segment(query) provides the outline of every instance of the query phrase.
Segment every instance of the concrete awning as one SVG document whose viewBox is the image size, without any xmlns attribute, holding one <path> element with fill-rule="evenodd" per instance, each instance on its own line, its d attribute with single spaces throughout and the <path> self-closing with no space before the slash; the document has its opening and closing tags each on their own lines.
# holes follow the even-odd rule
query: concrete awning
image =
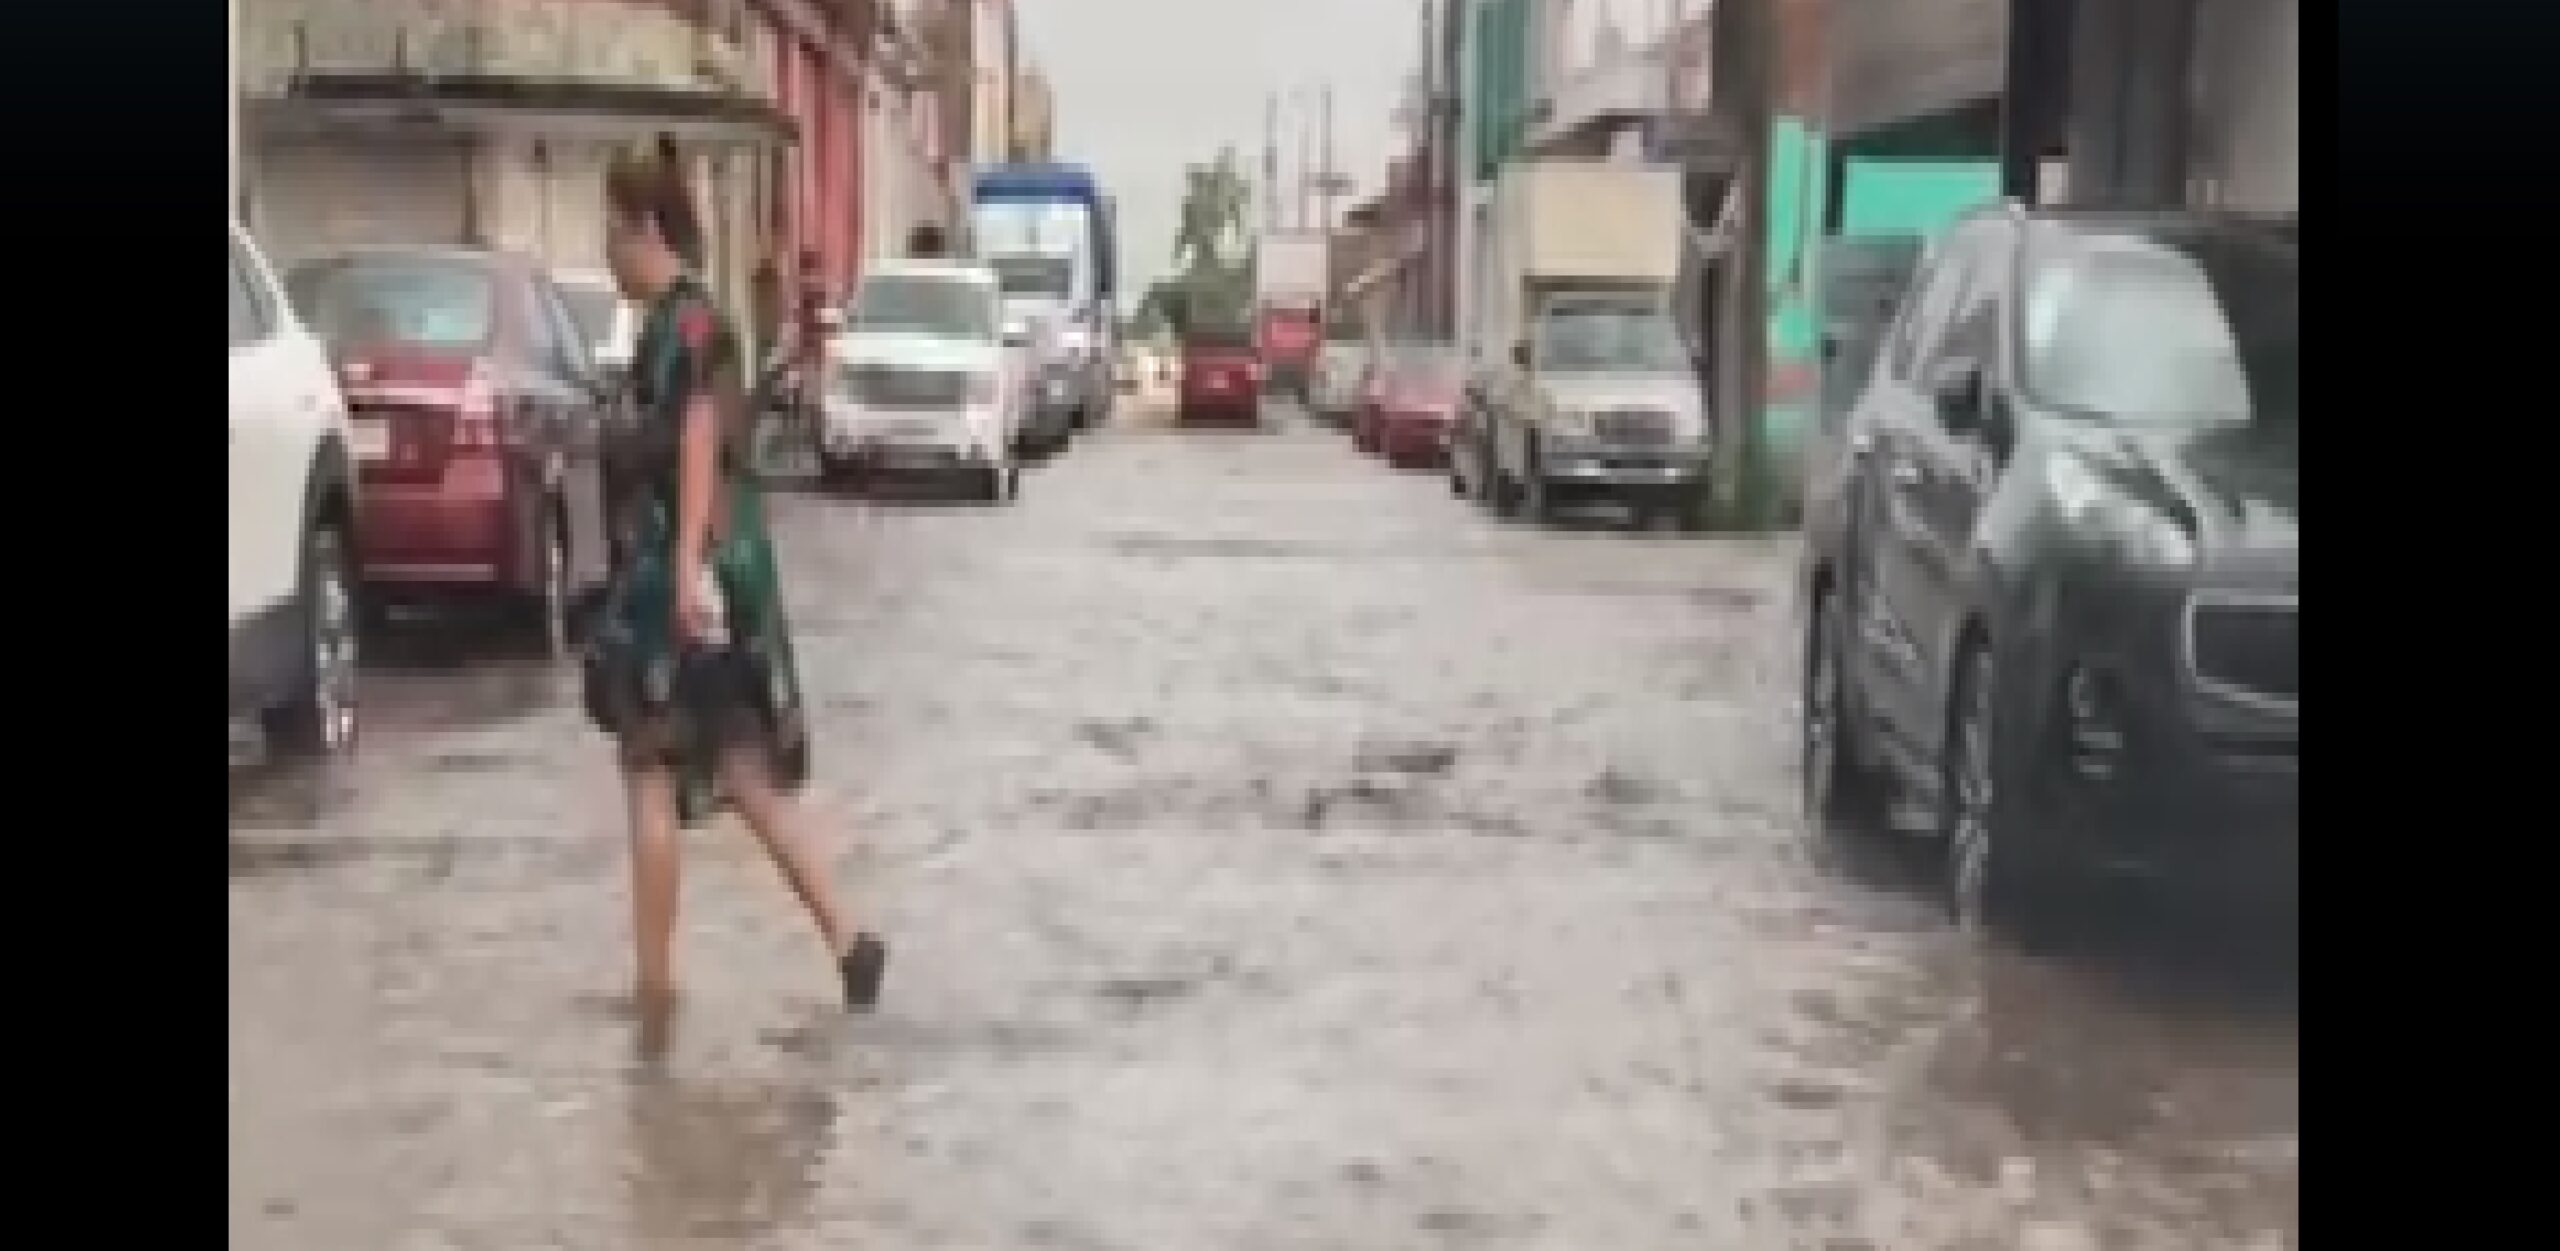
<svg viewBox="0 0 2560 1251">
<path fill-rule="evenodd" d="M 779 147 L 797 141 L 793 121 L 764 102 L 730 94 L 608 84 L 475 76 L 428 79 L 400 75 L 346 74 L 305 77 L 285 96 L 251 99 L 246 105 L 251 125 L 263 135 L 416 130 L 630 139 L 665 133 L 692 144 Z"/>
<path fill-rule="evenodd" d="M 1408 237 L 1392 251 L 1372 262 L 1345 287 L 1342 294 L 1347 299 L 1357 299 L 1418 259 L 1424 250 L 1424 242 L 1418 238 Z"/>
<path fill-rule="evenodd" d="M 1548 153 L 1602 130 L 1642 122 L 1666 110 L 1670 99 L 1670 83 L 1658 49 L 1628 52 L 1622 59 L 1587 67 L 1561 84 L 1553 95 L 1537 103 L 1526 144 L 1531 153 Z"/>
<path fill-rule="evenodd" d="M 1826 112 L 1832 134 L 1848 136 L 1947 111 L 2003 93 L 2010 0 L 1834 0 L 1827 26 L 1832 71 Z"/>
</svg>

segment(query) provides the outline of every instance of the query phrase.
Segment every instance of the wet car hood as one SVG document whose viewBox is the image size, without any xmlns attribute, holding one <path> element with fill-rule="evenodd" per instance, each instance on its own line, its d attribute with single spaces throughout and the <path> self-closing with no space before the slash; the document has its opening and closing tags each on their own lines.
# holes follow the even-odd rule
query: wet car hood
<svg viewBox="0 0 2560 1251">
<path fill-rule="evenodd" d="M 2174 505 L 2194 525 L 2197 538 L 2209 551 L 2289 555 L 2298 550 L 2300 448 L 2297 424 L 2254 422 L 2164 431 L 2119 431 L 2093 441 L 2088 449 L 2117 472 L 2116 476 L 2155 502 Z"/>
<path fill-rule="evenodd" d="M 853 332 L 837 336 L 830 345 L 829 358 L 838 367 L 852 365 L 994 372 L 1000 362 L 999 346 L 991 342 L 912 333 Z"/>
</svg>

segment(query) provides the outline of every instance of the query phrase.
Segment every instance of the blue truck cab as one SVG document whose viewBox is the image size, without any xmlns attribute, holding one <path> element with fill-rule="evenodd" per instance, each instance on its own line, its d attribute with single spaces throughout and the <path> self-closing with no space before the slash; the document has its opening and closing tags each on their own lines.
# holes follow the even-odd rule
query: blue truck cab
<svg viewBox="0 0 2560 1251">
<path fill-rule="evenodd" d="M 1091 425 L 1109 410 L 1116 348 L 1116 246 L 1112 204 L 1088 168 L 1070 163 L 1028 163 L 987 166 L 974 174 L 970 226 L 972 250 L 1000 279 L 1007 342 L 1036 357 L 1027 363 L 1033 425 L 1080 429 Z"/>
</svg>

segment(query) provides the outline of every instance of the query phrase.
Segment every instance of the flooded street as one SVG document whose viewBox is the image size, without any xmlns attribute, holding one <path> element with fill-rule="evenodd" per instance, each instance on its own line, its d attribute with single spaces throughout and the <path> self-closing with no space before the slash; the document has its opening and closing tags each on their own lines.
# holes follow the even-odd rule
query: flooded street
<svg viewBox="0 0 2560 1251">
<path fill-rule="evenodd" d="M 2212 952 L 2157 953 L 2123 940 L 2059 961 L 1985 955 L 1947 923 L 1919 867 L 1805 836 L 1795 783 L 1795 540 L 1544 531 L 1491 521 L 1426 474 L 1391 474 L 1303 421 L 1264 435 L 1173 432 L 1142 416 L 1084 439 L 1000 508 L 787 497 L 777 516 L 819 754 L 807 806 L 859 916 L 895 945 L 882 1012 L 848 1021 L 820 944 L 751 838 L 726 820 L 689 835 L 678 967 L 687 996 L 671 1055 L 641 1064 L 621 1001 L 631 970 L 620 802 L 608 748 L 580 714 L 569 674 L 397 632 L 374 646 L 363 749 L 335 776 L 239 775 L 230 828 L 230 1236 L 240 1248 L 947 1248 L 1163 1251 L 1511 1247 L 1569 1250 L 2293 1247 L 2298 1231 L 2298 1030 L 2288 994 Z"/>
</svg>

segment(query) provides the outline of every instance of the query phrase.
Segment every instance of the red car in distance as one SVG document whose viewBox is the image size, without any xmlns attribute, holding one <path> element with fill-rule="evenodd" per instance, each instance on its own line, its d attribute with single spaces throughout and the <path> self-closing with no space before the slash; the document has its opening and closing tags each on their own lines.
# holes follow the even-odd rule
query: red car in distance
<svg viewBox="0 0 2560 1251">
<path fill-rule="evenodd" d="M 1261 370 L 1252 336 L 1248 332 L 1188 331 L 1182 337 L 1176 425 L 1213 424 L 1260 425 Z"/>
<path fill-rule="evenodd" d="M 347 405 L 357 471 L 356 577 L 370 599 L 493 598 L 511 608 L 555 653 L 566 648 L 569 606 L 602 568 L 607 548 L 597 438 L 608 400 L 578 323 L 541 266 L 527 258 L 465 248 L 387 246 L 318 257 L 295 266 L 286 282 L 291 302 L 329 351 Z"/>
<path fill-rule="evenodd" d="M 1464 372 L 1455 346 L 1438 340 L 1389 341 L 1378 348 L 1360 392 L 1353 420 L 1354 444 L 1364 451 L 1382 455 L 1394 467 L 1416 469 L 1436 468 L 1445 463 L 1449 440 L 1464 403 Z"/>
</svg>

